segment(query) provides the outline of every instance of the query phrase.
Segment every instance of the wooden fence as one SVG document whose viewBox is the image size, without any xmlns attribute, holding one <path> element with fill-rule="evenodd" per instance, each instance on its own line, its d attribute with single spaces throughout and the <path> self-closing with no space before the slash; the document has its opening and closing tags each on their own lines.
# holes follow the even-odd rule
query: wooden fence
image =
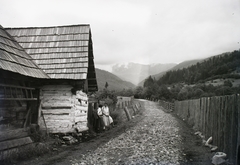
<svg viewBox="0 0 240 165">
<path fill-rule="evenodd" d="M 240 94 L 236 95 L 225 96 L 213 97 L 207 97 L 198 99 L 181 101 L 174 101 L 174 111 L 183 119 L 196 130 L 202 132 L 207 140 L 211 136 L 213 139 L 213 145 L 218 146 L 218 150 L 227 154 L 230 161 L 235 164 L 240 164 L 239 158 L 240 156 L 240 98 Z M 160 101 L 160 105 L 161 105 L 165 108 L 170 108 L 172 103 L 165 103 Z"/>
<path fill-rule="evenodd" d="M 119 96 L 118 99 L 118 101 L 116 105 L 115 110 L 116 110 L 120 111 L 119 110 L 123 109 L 122 113 L 123 112 L 121 116 L 122 120 L 128 120 L 128 121 L 132 119 L 134 115 L 135 116 L 138 113 L 139 109 L 141 106 L 140 102 L 133 99 L 133 97 L 123 97 Z"/>
<path fill-rule="evenodd" d="M 165 109 L 170 111 L 174 111 L 174 108 L 175 104 L 173 103 L 167 102 L 162 100 L 158 100 L 159 104 Z"/>
</svg>

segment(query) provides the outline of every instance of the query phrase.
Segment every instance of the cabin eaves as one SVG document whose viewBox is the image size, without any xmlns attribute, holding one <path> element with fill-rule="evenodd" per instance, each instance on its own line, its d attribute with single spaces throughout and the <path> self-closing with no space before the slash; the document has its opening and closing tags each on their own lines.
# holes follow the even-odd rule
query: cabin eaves
<svg viewBox="0 0 240 165">
<path fill-rule="evenodd" d="M 87 80 L 88 88 L 89 91 L 97 91 L 97 85 L 94 62 L 93 59 L 93 50 L 91 32 L 90 26 L 88 25 L 76 25 L 64 26 L 42 27 L 13 28 L 6 28 L 7 32 L 11 34 L 24 49 L 32 58 L 37 65 L 52 79 L 59 79 L 82 80 Z"/>
<path fill-rule="evenodd" d="M 4 28 L 0 25 L 0 69 L 20 74 L 26 76 L 37 78 L 39 78 L 48 79 L 49 77 L 43 70 L 38 67 L 38 66 L 33 60 L 18 43 L 13 37 L 6 32 Z"/>
</svg>

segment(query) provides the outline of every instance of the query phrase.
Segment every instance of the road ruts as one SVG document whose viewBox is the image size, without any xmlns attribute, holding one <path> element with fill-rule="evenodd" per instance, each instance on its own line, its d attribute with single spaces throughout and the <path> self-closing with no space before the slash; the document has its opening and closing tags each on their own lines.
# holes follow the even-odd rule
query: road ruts
<svg viewBox="0 0 240 165">
<path fill-rule="evenodd" d="M 180 145 L 182 140 L 179 134 L 179 129 L 178 124 L 174 117 L 170 114 L 165 112 L 159 107 L 157 103 L 148 101 L 143 101 L 143 106 L 145 107 L 145 111 L 143 112 L 144 118 L 135 126 L 128 129 L 123 133 L 120 136 L 116 137 L 94 151 L 90 152 L 85 155 L 81 155 L 81 159 L 77 160 L 71 160 L 71 164 L 75 165 L 94 164 L 108 164 L 106 165 L 115 164 L 167 164 L 169 165 L 174 164 L 180 164 L 184 159 L 180 149 Z"/>
</svg>

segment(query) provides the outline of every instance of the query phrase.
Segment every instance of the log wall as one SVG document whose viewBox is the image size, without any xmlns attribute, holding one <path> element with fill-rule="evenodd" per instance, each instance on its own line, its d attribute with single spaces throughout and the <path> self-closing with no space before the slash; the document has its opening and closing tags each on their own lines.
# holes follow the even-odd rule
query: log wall
<svg viewBox="0 0 240 165">
<path fill-rule="evenodd" d="M 0 100 L 0 160 L 6 159 L 6 158 L 10 157 L 12 152 L 17 153 L 19 147 L 25 146 L 29 144 L 34 143 L 33 142 L 30 137 L 29 137 L 31 133 L 29 129 L 29 124 L 34 123 L 34 119 L 32 117 L 35 112 L 35 110 L 33 104 L 36 104 L 36 101 L 31 101 L 27 103 L 26 101 L 20 101 L 4 100 Z M 32 103 L 32 107 L 30 109 L 29 107 Z"/>
<path fill-rule="evenodd" d="M 88 130 L 87 123 L 88 100 L 87 95 L 81 91 L 77 91 L 75 95 L 71 92 L 72 86 L 68 85 L 50 85 L 42 87 L 40 95 L 41 95 L 41 110 L 42 112 L 40 126 L 41 128 L 45 128 L 50 133 L 68 133 L 77 131 L 80 132 Z"/>
</svg>

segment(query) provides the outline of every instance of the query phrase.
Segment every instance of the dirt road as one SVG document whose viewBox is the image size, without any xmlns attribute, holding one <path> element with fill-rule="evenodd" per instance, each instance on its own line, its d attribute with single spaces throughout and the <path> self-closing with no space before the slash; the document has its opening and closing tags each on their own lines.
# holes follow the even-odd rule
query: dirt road
<svg viewBox="0 0 240 165">
<path fill-rule="evenodd" d="M 193 131 L 181 120 L 177 118 L 174 114 L 167 113 L 162 110 L 158 103 L 147 101 L 142 101 L 142 106 L 139 113 L 129 122 L 122 123 L 108 131 L 102 133 L 86 142 L 71 146 L 60 147 L 49 154 L 31 160 L 15 163 L 23 165 L 29 164 L 42 165 L 53 164 L 64 165 L 68 164 L 73 165 L 96 164 L 173 164 L 193 164 L 206 165 L 211 164 L 211 154 L 208 148 L 201 146 L 201 139 L 195 136 Z"/>
</svg>

